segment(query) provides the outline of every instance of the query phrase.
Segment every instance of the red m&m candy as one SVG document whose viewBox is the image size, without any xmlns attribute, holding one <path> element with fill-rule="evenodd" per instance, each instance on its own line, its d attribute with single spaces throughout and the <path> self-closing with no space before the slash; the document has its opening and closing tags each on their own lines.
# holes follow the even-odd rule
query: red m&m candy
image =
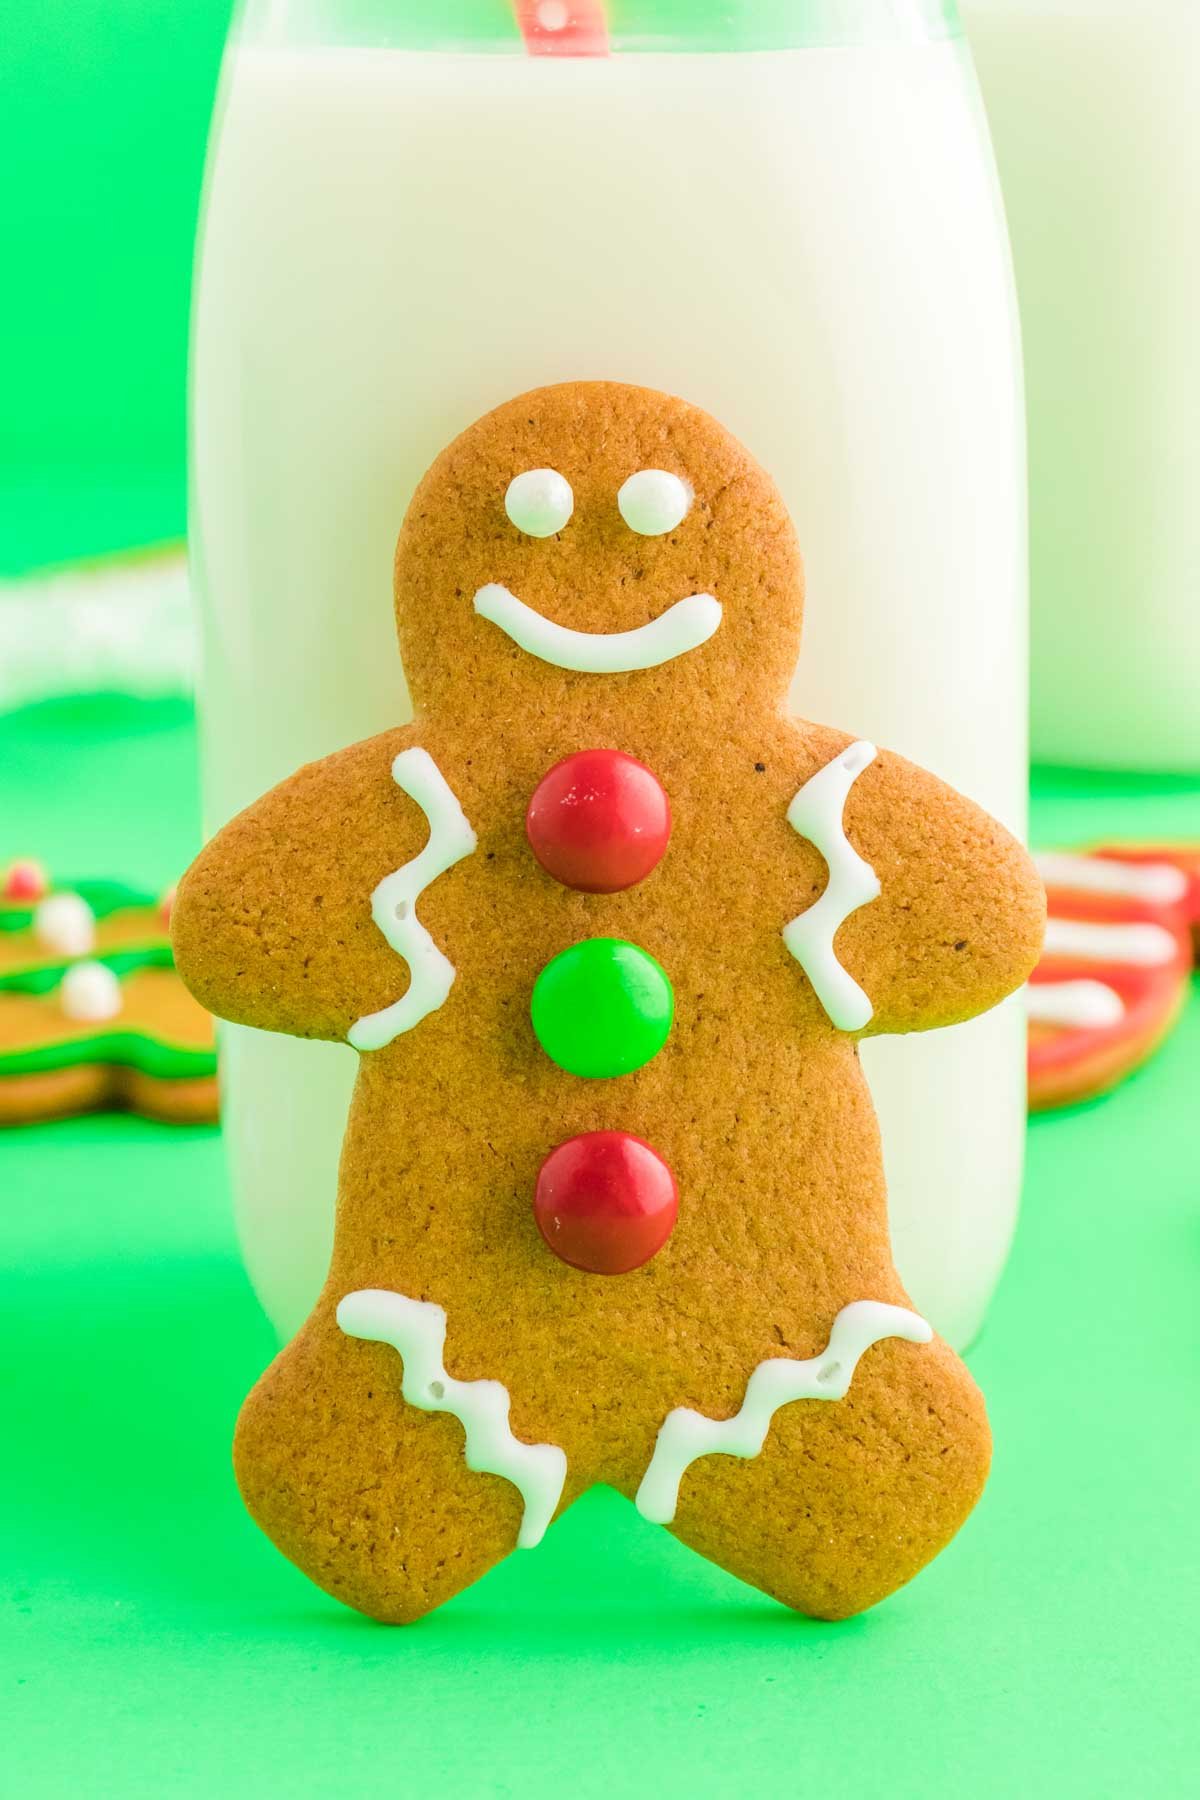
<svg viewBox="0 0 1200 1800">
<path fill-rule="evenodd" d="M 630 887 L 652 872 L 665 851 L 671 830 L 670 806 L 665 792 L 654 774 L 635 758 L 614 749 L 595 749 L 572 754 L 555 765 L 538 784 L 527 810 L 526 831 L 535 856 L 545 870 L 564 885 L 583 892 L 610 893 Z"/>
<path fill-rule="evenodd" d="M 571 1138 L 552 1151 L 541 1166 L 535 1187 L 534 1212 L 538 1227 L 550 1250 L 573 1267 L 598 1274 L 622 1274 L 638 1268 L 663 1247 L 675 1225 L 679 1196 L 671 1168 L 647 1142 L 621 1131 L 599 1131 Z"/>
</svg>

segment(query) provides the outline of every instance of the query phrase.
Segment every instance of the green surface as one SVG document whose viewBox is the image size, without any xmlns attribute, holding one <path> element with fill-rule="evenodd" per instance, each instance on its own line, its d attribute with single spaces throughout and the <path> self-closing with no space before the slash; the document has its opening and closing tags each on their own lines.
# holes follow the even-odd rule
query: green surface
<svg viewBox="0 0 1200 1800">
<path fill-rule="evenodd" d="M 281 1560 L 241 1513 L 227 1448 L 238 1403 L 273 1349 L 235 1255 L 217 1133 L 104 1118 L 2 1136 L 4 1294 L 0 1309 L 5 1394 L 0 1519 L 6 1617 L 0 1629 L 4 1791 L 24 1796 L 607 1795 L 1035 1796 L 1183 1796 L 1197 1789 L 1195 1600 L 1200 1488 L 1200 1191 L 1194 1175 L 1200 1008 L 1195 1003 L 1156 1062 L 1106 1102 L 1034 1123 L 1025 1211 L 1009 1271 L 972 1365 L 988 1395 L 997 1439 L 996 1469 L 982 1506 L 951 1550 L 912 1586 L 868 1616 L 839 1626 L 811 1625 L 706 1566 L 608 1491 L 581 1500 L 535 1552 L 518 1554 L 439 1614 L 407 1631 L 372 1626 L 327 1600 Z M 184 708 L 95 702 L 46 706 L 0 721 L 0 811 L 12 848 L 79 871 L 123 874 L 157 889 L 196 842 L 191 726 Z M 1200 788 L 1047 774 L 1039 782 L 1034 815 L 1041 840 L 1083 840 L 1103 830 L 1200 835 Z"/>
</svg>

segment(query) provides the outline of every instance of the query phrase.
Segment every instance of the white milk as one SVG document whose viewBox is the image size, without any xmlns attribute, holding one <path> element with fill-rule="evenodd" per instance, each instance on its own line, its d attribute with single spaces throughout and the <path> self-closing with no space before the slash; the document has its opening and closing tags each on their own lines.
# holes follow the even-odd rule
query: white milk
<svg viewBox="0 0 1200 1800">
<path fill-rule="evenodd" d="M 196 317 L 194 375 L 194 533 L 206 601 L 205 762 L 208 815 L 213 827 L 300 763 L 409 716 L 393 638 L 390 577 L 394 539 L 412 488 L 441 446 L 485 409 L 532 385 L 579 377 L 612 377 L 674 390 L 717 414 L 775 474 L 798 525 L 808 567 L 810 609 L 795 706 L 929 764 L 1020 829 L 1025 796 L 1025 620 L 1022 420 L 1009 264 L 991 157 L 962 44 L 701 55 L 662 53 L 576 61 L 367 50 L 234 53 L 212 170 Z M 885 1132 L 898 1259 L 916 1302 L 957 1342 L 974 1333 L 1005 1255 L 1017 1205 L 1024 1110 L 1022 1021 L 1012 1010 L 951 1034 L 866 1047 Z M 338 1145 L 355 1058 L 350 1051 L 231 1031 L 226 1042 L 228 1129 L 247 1264 L 268 1310 L 284 1331 L 305 1314 L 326 1267 Z"/>
<path fill-rule="evenodd" d="M 1025 343 L 1029 411 L 1033 598 L 1033 740 L 1043 759 L 1106 767 L 1200 769 L 1200 6 L 1196 0 L 966 0 L 964 7 L 994 133 L 1012 233 Z"/>
</svg>

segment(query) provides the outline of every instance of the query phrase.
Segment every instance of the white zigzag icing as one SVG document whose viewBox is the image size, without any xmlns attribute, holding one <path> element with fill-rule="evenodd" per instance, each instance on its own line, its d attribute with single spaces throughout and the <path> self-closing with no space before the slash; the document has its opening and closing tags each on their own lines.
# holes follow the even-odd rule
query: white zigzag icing
<svg viewBox="0 0 1200 1800">
<path fill-rule="evenodd" d="M 416 1301 L 389 1290 L 363 1289 L 345 1296 L 337 1306 L 337 1323 L 348 1336 L 391 1345 L 404 1360 L 401 1389 L 404 1401 L 424 1412 L 447 1412 L 458 1418 L 466 1434 L 465 1465 L 474 1472 L 491 1473 L 510 1481 L 521 1493 L 525 1506 L 517 1546 L 528 1549 L 539 1544 L 560 1500 L 568 1466 L 564 1450 L 550 1444 L 528 1444 L 515 1438 L 509 1424 L 510 1395 L 497 1380 L 458 1381 L 446 1372 L 443 1362 L 446 1325 L 445 1309 L 435 1303 Z"/>
<path fill-rule="evenodd" d="M 934 1334 L 928 1323 L 910 1310 L 885 1303 L 858 1300 L 842 1308 L 834 1322 L 826 1351 L 806 1361 L 776 1357 L 762 1362 L 751 1374 L 740 1411 L 731 1419 L 715 1420 L 689 1408 L 676 1408 L 667 1417 L 659 1431 L 653 1454 L 634 1501 L 639 1512 L 652 1523 L 669 1524 L 675 1516 L 681 1477 L 694 1460 L 717 1453 L 748 1459 L 760 1453 L 776 1409 L 799 1399 L 842 1400 L 848 1391 L 858 1362 L 867 1349 L 886 1337 L 899 1337 L 915 1343 L 928 1343 Z"/>
<path fill-rule="evenodd" d="M 879 896 L 882 887 L 872 867 L 850 846 L 842 820 L 846 798 L 855 779 L 877 757 L 876 747 L 865 741 L 856 741 L 803 784 L 786 811 L 789 824 L 816 847 L 828 866 L 828 883 L 816 902 L 786 925 L 782 934 L 787 948 L 803 968 L 831 1022 L 840 1030 L 860 1030 L 870 1021 L 874 1009 L 866 993 L 838 961 L 834 947 L 835 934 L 851 913 Z"/>
<path fill-rule="evenodd" d="M 394 782 L 422 808 L 431 832 L 423 851 L 379 882 L 371 897 L 372 917 L 391 947 L 409 965 L 410 983 L 404 995 L 392 1005 L 357 1020 L 348 1033 L 348 1042 L 359 1051 L 380 1050 L 444 1003 L 455 978 L 455 969 L 414 914 L 417 900 L 430 883 L 476 848 L 477 839 L 456 798 L 427 751 L 415 746 L 396 755 L 391 771 Z"/>
</svg>

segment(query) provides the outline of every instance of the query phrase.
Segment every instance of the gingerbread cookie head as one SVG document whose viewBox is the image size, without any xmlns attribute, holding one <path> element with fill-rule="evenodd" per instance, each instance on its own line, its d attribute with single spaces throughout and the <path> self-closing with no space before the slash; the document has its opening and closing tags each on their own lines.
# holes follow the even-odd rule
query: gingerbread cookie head
<svg viewBox="0 0 1200 1800">
<path fill-rule="evenodd" d="M 416 710 L 478 708 L 479 720 L 566 707 L 585 696 L 594 709 L 596 673 L 614 675 L 628 705 L 631 682 L 641 705 L 658 699 L 682 715 L 783 702 L 798 651 L 803 591 L 799 551 L 788 515 L 773 482 L 729 432 L 699 408 L 651 390 L 610 382 L 585 382 L 538 389 L 496 409 L 461 434 L 432 465 L 408 509 L 396 556 L 396 615 L 402 653 Z"/>
</svg>

